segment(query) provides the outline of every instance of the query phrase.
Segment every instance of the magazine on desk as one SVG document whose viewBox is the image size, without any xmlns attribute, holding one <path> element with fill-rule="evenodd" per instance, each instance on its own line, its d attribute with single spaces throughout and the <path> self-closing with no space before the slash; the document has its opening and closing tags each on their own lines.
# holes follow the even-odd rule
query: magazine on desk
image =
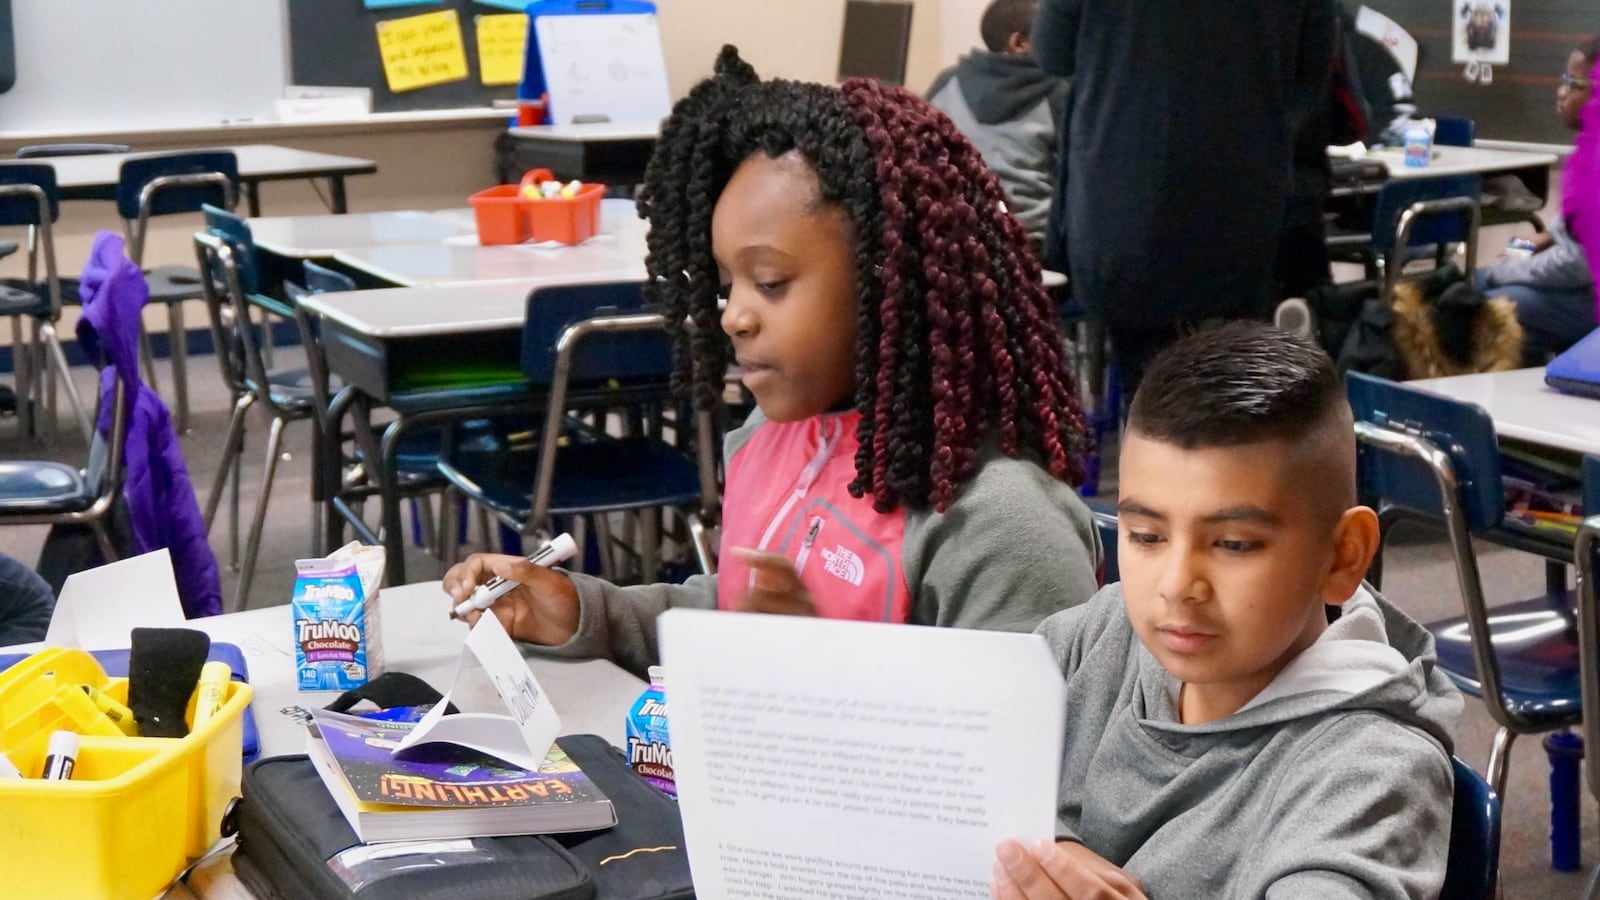
<svg viewBox="0 0 1600 900">
<path fill-rule="evenodd" d="M 313 724 L 308 730 L 308 754 L 348 822 L 364 843 L 583 831 L 609 828 L 617 823 L 612 804 L 560 747 L 552 746 L 537 772 L 518 768 L 486 754 L 449 744 L 428 744 L 409 750 L 399 759 L 391 753 L 417 723 L 378 720 L 312 709 Z"/>
</svg>

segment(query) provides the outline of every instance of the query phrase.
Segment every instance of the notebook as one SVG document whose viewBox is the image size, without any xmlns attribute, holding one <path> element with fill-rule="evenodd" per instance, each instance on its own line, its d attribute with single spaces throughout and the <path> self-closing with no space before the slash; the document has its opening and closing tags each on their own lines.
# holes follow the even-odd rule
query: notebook
<svg viewBox="0 0 1600 900">
<path fill-rule="evenodd" d="M 1600 399 L 1600 329 L 1596 329 L 1567 350 L 1550 361 L 1546 368 L 1545 382 L 1551 387 L 1562 392 Z"/>
</svg>

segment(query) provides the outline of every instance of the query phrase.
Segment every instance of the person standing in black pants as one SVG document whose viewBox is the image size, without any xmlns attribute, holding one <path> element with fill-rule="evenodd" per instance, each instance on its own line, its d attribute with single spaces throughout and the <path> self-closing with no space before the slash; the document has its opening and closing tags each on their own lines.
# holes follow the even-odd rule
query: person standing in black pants
<svg viewBox="0 0 1600 900">
<path fill-rule="evenodd" d="M 1075 79 L 1066 136 L 1065 236 L 1074 295 L 1105 322 L 1130 396 L 1151 357 L 1187 329 L 1210 319 L 1268 318 L 1275 300 L 1274 264 L 1291 184 L 1293 123 L 1298 111 L 1325 97 L 1335 43 L 1335 20 L 1326 0 L 1043 0 L 1033 31 L 1032 50 L 1046 72 Z"/>
</svg>

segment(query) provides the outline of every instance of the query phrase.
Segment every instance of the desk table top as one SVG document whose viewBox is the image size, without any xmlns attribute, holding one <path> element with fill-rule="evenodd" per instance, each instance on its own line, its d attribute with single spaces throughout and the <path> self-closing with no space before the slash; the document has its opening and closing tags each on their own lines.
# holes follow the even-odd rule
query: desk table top
<svg viewBox="0 0 1600 900">
<path fill-rule="evenodd" d="M 1600 454 L 1600 401 L 1556 391 L 1545 384 L 1543 367 L 1411 381 L 1407 385 L 1479 405 L 1489 414 L 1499 435 L 1547 447 L 1574 452 Z"/>
</svg>

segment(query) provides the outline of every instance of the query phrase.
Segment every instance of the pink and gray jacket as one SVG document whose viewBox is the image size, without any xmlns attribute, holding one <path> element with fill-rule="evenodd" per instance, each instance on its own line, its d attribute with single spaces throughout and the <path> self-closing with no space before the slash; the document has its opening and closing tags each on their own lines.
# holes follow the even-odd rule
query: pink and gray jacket
<svg viewBox="0 0 1600 900">
<path fill-rule="evenodd" d="M 963 486 L 948 512 L 900 509 L 878 514 L 869 498 L 853 498 L 846 488 L 855 475 L 857 412 L 827 414 L 789 423 L 769 423 L 758 412 L 724 441 L 727 481 L 723 504 L 722 548 L 760 548 L 790 557 L 822 616 L 835 618 L 1028 632 L 1051 613 L 1082 603 L 1095 593 L 1100 544 L 1089 510 L 1071 489 L 1029 460 L 988 453 L 977 475 Z M 571 576 L 581 599 L 578 633 L 564 646 L 529 650 L 561 657 L 605 657 L 638 674 L 658 661 L 654 619 L 669 607 L 734 609 L 749 586 L 749 570 L 724 551 L 718 576 L 694 576 L 685 583 L 620 587 L 578 573 Z"/>
</svg>

